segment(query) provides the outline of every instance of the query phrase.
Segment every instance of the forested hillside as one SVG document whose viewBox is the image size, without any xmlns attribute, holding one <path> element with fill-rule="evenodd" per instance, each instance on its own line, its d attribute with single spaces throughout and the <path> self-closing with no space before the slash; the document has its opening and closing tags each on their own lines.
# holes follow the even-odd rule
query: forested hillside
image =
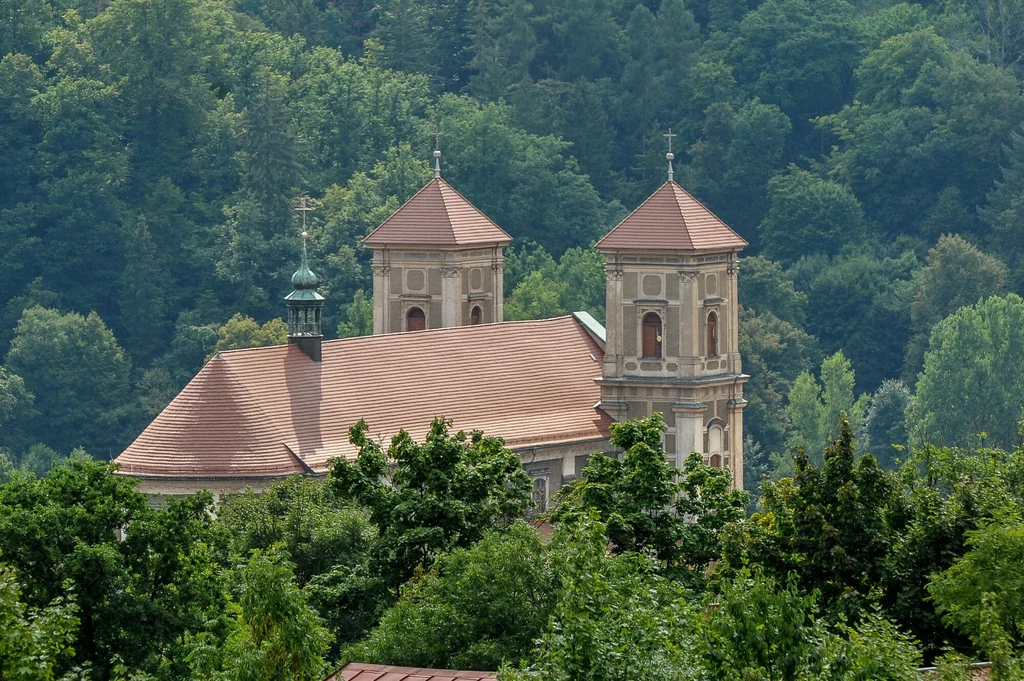
<svg viewBox="0 0 1024 681">
<path fill-rule="evenodd" d="M 77 446 L 102 459 L 116 455 L 216 349 L 283 342 L 282 302 L 300 245 L 294 200 L 307 195 L 320 203 L 310 225 L 312 258 L 327 297 L 325 329 L 342 336 L 369 332 L 369 257 L 357 242 L 424 182 L 438 129 L 445 177 L 516 239 L 507 266 L 508 317 L 525 318 L 603 307 L 601 259 L 588 247 L 665 179 L 666 132 L 674 132 L 678 180 L 752 243 L 741 268 L 742 348 L 748 373 L 748 483 L 791 469 L 793 444 L 821 454 L 843 411 L 849 413 L 860 440 L 887 465 L 900 453 L 891 443 L 919 442 L 1014 445 L 1022 400 L 1024 292 L 1024 104 L 1024 1 L 996 0 L 896 3 L 881 0 L 534 0 L 2 0 L 0 17 L 0 436 L 13 464 L 42 472 Z"/>
</svg>

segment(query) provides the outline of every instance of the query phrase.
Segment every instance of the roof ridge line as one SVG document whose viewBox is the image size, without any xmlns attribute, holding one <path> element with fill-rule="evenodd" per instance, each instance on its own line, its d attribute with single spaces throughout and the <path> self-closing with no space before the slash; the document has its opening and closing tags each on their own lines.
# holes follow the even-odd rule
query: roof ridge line
<svg viewBox="0 0 1024 681">
<path fill-rule="evenodd" d="M 661 189 L 666 185 L 675 182 L 673 181 L 666 181 L 653 192 L 642 202 L 635 208 L 631 211 L 621 220 L 607 233 L 599 240 L 594 244 L 594 248 L 599 250 L 601 243 L 632 216 L 639 211 L 658 194 Z"/>
<path fill-rule="evenodd" d="M 314 472 L 312 468 L 301 458 L 287 442 L 282 441 L 282 444 L 291 455 L 302 467 L 307 474 L 313 474 Z"/>
<path fill-rule="evenodd" d="M 398 209 L 396 210 L 384 220 L 368 234 L 362 238 L 361 243 L 365 241 L 378 231 L 386 224 L 408 204 L 432 185 L 438 178 L 434 178 L 427 183 L 400 205 Z"/>
<path fill-rule="evenodd" d="M 497 229 L 512 241 L 512 237 L 488 215 L 481 210 L 471 201 L 457 189 L 452 185 L 442 178 L 437 178 L 436 181 L 443 184 L 462 200 L 481 215 Z M 453 230 L 453 238 L 455 235 L 454 230 L 454 226 L 451 222 L 451 216 L 448 210 L 448 203 L 442 191 L 442 201 L 444 202 L 446 215 Z"/>
<path fill-rule="evenodd" d="M 219 358 L 225 362 L 224 370 L 228 372 L 226 375 L 228 379 L 236 385 L 241 392 L 241 396 L 247 404 L 247 409 L 250 404 L 255 408 L 255 413 L 259 418 L 254 422 L 259 423 L 267 423 L 274 433 L 276 439 L 287 447 L 283 434 L 277 426 L 275 422 L 270 420 L 267 414 L 253 394 L 248 389 L 235 375 L 233 367 L 222 358 Z"/>
<path fill-rule="evenodd" d="M 428 334 L 442 332 L 449 332 L 464 329 L 494 327 L 504 325 L 534 325 L 566 319 L 574 319 L 574 313 L 569 313 L 562 315 L 539 319 L 517 320 L 505 320 L 501 322 L 492 322 L 474 325 L 463 325 L 451 327 L 444 327 L 425 329 L 413 332 L 403 331 L 398 331 L 381 334 L 372 334 L 342 338 L 337 338 L 323 341 L 324 344 L 329 344 L 347 341 L 352 341 L 387 336 L 403 336 L 411 333 L 420 334 Z M 265 348 L 252 348 L 256 349 L 267 349 Z"/>
<path fill-rule="evenodd" d="M 444 209 L 444 216 L 448 226 L 452 239 L 456 244 L 459 241 L 456 233 L 454 224 L 452 220 L 451 209 L 444 191 L 444 186 L 446 186 L 458 195 L 457 190 L 439 176 L 430 181 L 437 184 L 441 200 L 442 205 Z"/>
<path fill-rule="evenodd" d="M 676 187 L 721 223 L 725 227 L 739 238 L 749 245 L 749 243 L 734 229 L 712 210 L 703 202 L 679 184 L 673 181 Z M 683 216 L 684 222 L 685 225 L 685 216 Z"/>
<path fill-rule="evenodd" d="M 690 233 L 690 228 L 680 200 L 680 196 L 677 190 L 682 192 L 687 195 L 693 197 L 680 185 L 671 179 L 666 182 L 672 191 L 672 198 L 679 213 L 680 220 L 682 221 L 683 229 L 691 248 L 696 248 L 693 237 Z"/>
</svg>

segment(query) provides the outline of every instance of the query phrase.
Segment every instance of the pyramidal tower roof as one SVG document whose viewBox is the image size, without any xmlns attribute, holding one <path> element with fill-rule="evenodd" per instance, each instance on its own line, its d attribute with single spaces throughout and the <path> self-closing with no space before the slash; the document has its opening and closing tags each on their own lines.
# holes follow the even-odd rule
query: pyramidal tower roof
<svg viewBox="0 0 1024 681">
<path fill-rule="evenodd" d="M 662 250 L 685 251 L 741 249 L 749 244 L 707 208 L 675 182 L 670 179 L 596 244 L 596 248 L 601 251 L 626 250 Z"/>
<path fill-rule="evenodd" d="M 435 177 L 416 194 L 363 240 L 364 245 L 373 248 L 394 245 L 461 246 L 478 244 L 509 243 L 512 238 L 440 177 Z"/>
</svg>

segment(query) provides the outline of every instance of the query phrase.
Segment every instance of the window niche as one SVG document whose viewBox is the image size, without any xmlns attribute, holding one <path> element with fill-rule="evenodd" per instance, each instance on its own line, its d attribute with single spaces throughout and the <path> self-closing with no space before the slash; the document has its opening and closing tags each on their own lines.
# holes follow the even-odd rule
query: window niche
<svg viewBox="0 0 1024 681">
<path fill-rule="evenodd" d="M 719 354 L 719 342 L 718 313 L 713 310 L 708 313 L 706 320 L 706 355 L 709 357 L 717 357 Z"/>
<path fill-rule="evenodd" d="M 642 357 L 645 359 L 662 359 L 662 354 L 663 328 L 661 316 L 655 312 L 649 312 L 643 315 L 641 326 L 642 332 Z"/>
<path fill-rule="evenodd" d="M 406 314 L 406 331 L 420 331 L 426 329 L 426 317 L 423 309 L 416 307 L 411 307 Z"/>
</svg>

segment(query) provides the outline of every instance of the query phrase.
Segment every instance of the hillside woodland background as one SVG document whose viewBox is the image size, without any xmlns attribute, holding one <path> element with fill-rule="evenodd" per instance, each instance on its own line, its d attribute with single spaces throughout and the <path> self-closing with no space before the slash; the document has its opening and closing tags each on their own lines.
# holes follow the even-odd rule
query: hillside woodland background
<svg viewBox="0 0 1024 681">
<path fill-rule="evenodd" d="M 1024 101 L 1024 1 L 954 0 L 930 3 L 824 0 L 668 0 L 640 3 L 611 0 L 382 0 L 377 4 L 355 0 L 4 0 L 0 8 L 0 435 L 11 464 L 41 472 L 78 446 L 103 459 L 115 457 L 217 349 L 283 342 L 282 304 L 300 247 L 294 200 L 307 195 L 320 203 L 309 227 L 314 268 L 324 279 L 327 333 L 346 337 L 371 331 L 369 254 L 358 241 L 429 179 L 428 160 L 439 129 L 445 177 L 515 238 L 505 277 L 508 318 L 535 318 L 586 309 L 603 318 L 602 260 L 589 246 L 665 179 L 666 132 L 672 128 L 678 180 L 751 243 L 741 269 L 742 349 L 749 374 L 747 484 L 786 472 L 793 444 L 819 452 L 845 410 L 861 438 L 888 467 L 908 441 L 1013 446 L 1024 397 L 1024 353 L 1012 332 L 1024 290 Z M 991 296 L 994 301 L 935 330 L 948 315 Z"/>
<path fill-rule="evenodd" d="M 881 0 L 423 0 L 0 0 L 0 677 L 6 679 L 317 680 L 343 660 L 501 670 L 504 678 L 771 681 L 917 679 L 916 665 L 937 661 L 944 681 L 970 678 L 965 659 L 990 658 L 993 680 L 1021 679 L 1024 648 L 1024 449 L 1021 442 L 1024 400 L 1024 0 L 956 0 L 898 3 Z M 740 267 L 741 349 L 747 373 L 746 494 L 729 490 L 728 475 L 692 457 L 680 472 L 666 468 L 659 417 L 614 426 L 622 458 L 596 457 L 550 514 L 550 538 L 518 519 L 533 513 L 529 479 L 501 442 L 437 421 L 423 444 L 401 435 L 386 449 L 353 424 L 359 460 L 335 463 L 325 483 L 299 478 L 215 504 L 207 493 L 154 506 L 107 465 L 217 350 L 284 343 L 283 302 L 301 248 L 295 202 L 304 195 L 319 205 L 308 225 L 312 266 L 323 280 L 329 336 L 365 335 L 371 329 L 369 255 L 358 242 L 425 182 L 438 130 L 444 177 L 514 237 L 506 268 L 506 317 L 521 320 L 587 310 L 603 319 L 604 267 L 592 244 L 663 181 L 669 128 L 677 157 L 676 178 L 750 242 Z"/>
</svg>

